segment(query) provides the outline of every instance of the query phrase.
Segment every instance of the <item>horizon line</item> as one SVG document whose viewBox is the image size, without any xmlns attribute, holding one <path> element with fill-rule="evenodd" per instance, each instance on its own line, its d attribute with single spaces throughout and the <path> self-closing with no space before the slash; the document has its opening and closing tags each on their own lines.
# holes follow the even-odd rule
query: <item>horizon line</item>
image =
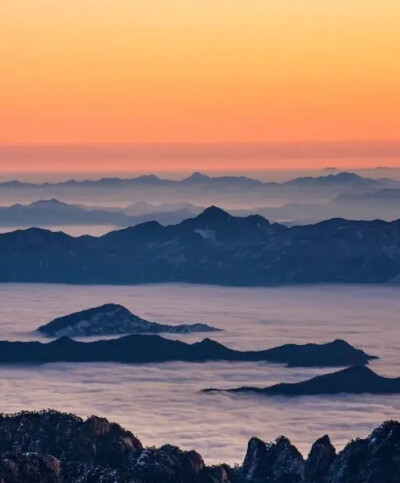
<svg viewBox="0 0 400 483">
<path fill-rule="evenodd" d="M 376 167 L 400 168 L 400 141 L 386 141 L 327 141 L 232 143 L 150 143 L 40 144 L 0 144 L 0 163 L 2 173 L 22 173 L 113 172 L 161 172 L 226 171 L 277 171 L 321 169 L 332 166 L 342 170 L 369 169 Z"/>
</svg>

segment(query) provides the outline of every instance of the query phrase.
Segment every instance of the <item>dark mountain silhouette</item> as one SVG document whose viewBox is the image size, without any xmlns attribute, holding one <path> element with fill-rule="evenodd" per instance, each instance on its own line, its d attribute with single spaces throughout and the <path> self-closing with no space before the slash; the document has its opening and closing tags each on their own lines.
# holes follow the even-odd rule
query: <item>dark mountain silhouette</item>
<svg viewBox="0 0 400 483">
<path fill-rule="evenodd" d="M 388 378 L 378 375 L 370 369 L 364 366 L 353 366 L 337 372 L 317 376 L 308 380 L 295 383 L 281 383 L 266 388 L 242 387 L 228 390 L 228 392 L 237 393 L 253 393 L 268 396 L 280 395 L 289 396 L 318 395 L 325 394 L 337 394 L 341 393 L 354 394 L 370 393 L 371 394 L 395 394 L 400 393 L 400 378 Z M 217 391 L 214 389 L 206 389 L 205 392 L 212 392 Z"/>
<path fill-rule="evenodd" d="M 120 338 L 90 342 L 76 341 L 67 337 L 63 337 L 47 343 L 35 342 L 18 342 L 0 341 L 0 363 L 34 363 L 67 362 L 110 362 L 133 363 L 177 361 L 197 362 L 212 361 L 260 361 L 285 363 L 291 366 L 338 366 L 346 364 L 366 364 L 372 357 L 362 351 L 351 346 L 343 341 L 336 341 L 325 344 L 288 345 L 270 349 L 257 351 L 240 351 L 231 349 L 213 340 L 207 338 L 200 342 L 190 344 L 175 340 L 166 339 L 156 335 L 129 335 Z"/>
<path fill-rule="evenodd" d="M 117 304 L 106 304 L 101 306 L 81 311 L 58 318 L 36 329 L 44 335 L 52 337 L 61 337 L 65 336 L 72 337 L 137 333 L 170 333 L 181 334 L 197 332 L 217 331 L 217 329 L 205 324 L 198 323 L 194 324 L 167 325 L 148 321 L 137 316 L 124 307 Z"/>
<path fill-rule="evenodd" d="M 207 466 L 199 453 L 193 450 L 184 451 L 170 444 L 159 447 L 146 448 L 134 434 L 104 418 L 92 416 L 85 420 L 75 415 L 46 410 L 38 412 L 26 412 L 0 416 L 0 480 L 5 483 L 39 482 L 44 483 L 224 483 L 288 483 L 397 483 L 400 470 L 400 423 L 393 421 L 387 421 L 377 428 L 365 439 L 359 438 L 348 443 L 338 454 L 326 435 L 315 441 L 306 460 L 287 437 L 280 436 L 273 442 L 266 443 L 255 436 L 250 439 L 243 463 L 233 468 L 225 464 Z"/>
<path fill-rule="evenodd" d="M 368 222 L 333 219 L 316 224 L 289 228 L 283 225 L 270 223 L 260 215 L 236 217 L 216 207 L 210 207 L 194 218 L 189 218 L 176 225 L 163 226 L 157 222 L 149 222 L 98 237 L 84 236 L 76 238 L 60 233 L 39 229 L 22 230 L 0 235 L 0 282 L 33 282 L 131 284 L 161 282 L 181 282 L 252 286 L 329 282 L 342 283 L 388 283 L 400 275 L 400 221 L 386 222 L 377 220 Z"/>
<path fill-rule="evenodd" d="M 287 363 L 288 367 L 327 366 L 340 366 L 360 364 L 361 365 L 367 364 L 369 360 L 376 359 L 376 357 L 368 355 L 364 351 L 355 348 L 347 342 L 341 339 L 337 339 L 329 343 L 321 344 L 310 343 L 301 345 L 299 344 L 288 344 L 273 348 L 268 350 L 268 360 L 274 362 L 283 363 Z"/>
</svg>

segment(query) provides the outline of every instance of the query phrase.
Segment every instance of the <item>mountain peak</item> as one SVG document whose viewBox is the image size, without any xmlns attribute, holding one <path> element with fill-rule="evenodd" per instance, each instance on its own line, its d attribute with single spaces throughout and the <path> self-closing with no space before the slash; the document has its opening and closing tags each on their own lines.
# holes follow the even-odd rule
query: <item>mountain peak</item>
<svg viewBox="0 0 400 483">
<path fill-rule="evenodd" d="M 337 374 L 343 374 L 350 375 L 356 377 L 362 378 L 369 377 L 369 378 L 373 377 L 379 377 L 373 370 L 365 365 L 354 365 L 349 367 L 348 367 L 340 371 L 339 370 Z"/>
<path fill-rule="evenodd" d="M 213 205 L 207 208 L 197 216 L 197 219 L 201 220 L 214 221 L 224 221 L 229 219 L 232 218 L 232 215 L 220 208 L 216 206 Z"/>
<path fill-rule="evenodd" d="M 200 172 L 195 172 L 183 180 L 185 182 L 202 182 L 210 180 L 210 177 Z"/>
<path fill-rule="evenodd" d="M 367 180 L 367 179 L 362 177 L 355 173 L 351 172 L 341 171 L 343 172 L 338 172 L 340 173 L 329 175 L 336 178 L 337 179 L 347 181 L 354 181 Z"/>
<path fill-rule="evenodd" d="M 136 181 L 145 182 L 153 182 L 160 181 L 160 179 L 157 175 L 151 174 L 146 174 L 144 175 L 139 176 L 133 179 Z"/>
<path fill-rule="evenodd" d="M 45 199 L 39 200 L 32 202 L 29 206 L 34 207 L 32 206 L 39 207 L 53 207 L 64 206 L 68 206 L 67 204 L 55 198 L 50 198 L 52 199 Z"/>
</svg>

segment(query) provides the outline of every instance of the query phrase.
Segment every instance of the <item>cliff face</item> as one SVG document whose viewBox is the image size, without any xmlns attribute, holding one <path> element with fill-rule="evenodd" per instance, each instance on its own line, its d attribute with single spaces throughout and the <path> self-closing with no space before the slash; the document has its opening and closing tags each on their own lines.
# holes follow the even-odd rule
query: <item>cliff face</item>
<svg viewBox="0 0 400 483">
<path fill-rule="evenodd" d="M 0 420 L 0 483 L 98 483 L 323 483 L 394 483 L 400 481 L 400 423 L 392 421 L 385 423 L 373 431 L 369 437 L 352 441 L 340 452 L 336 452 L 327 435 L 313 443 L 309 456 L 306 460 L 286 437 L 281 436 L 274 443 L 266 443 L 257 438 L 250 439 L 243 465 L 234 468 L 224 465 L 210 467 L 206 466 L 201 456 L 195 451 L 183 451 L 173 445 L 165 445 L 159 448 L 144 448 L 138 439 L 130 432 L 103 418 L 92 416 L 85 421 L 72 414 L 65 414 L 52 411 L 45 411 L 37 413 L 29 412 L 14 415 L 1 415 Z"/>
</svg>

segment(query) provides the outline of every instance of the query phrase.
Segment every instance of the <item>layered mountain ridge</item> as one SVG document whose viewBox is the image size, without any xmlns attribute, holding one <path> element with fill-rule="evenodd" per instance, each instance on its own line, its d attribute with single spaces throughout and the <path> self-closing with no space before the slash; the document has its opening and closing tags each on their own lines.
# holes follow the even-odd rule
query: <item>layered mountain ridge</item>
<svg viewBox="0 0 400 483">
<path fill-rule="evenodd" d="M 386 283 L 396 280 L 400 275 L 400 220 L 391 222 L 332 219 L 312 225 L 289 227 L 279 224 L 272 224 L 260 215 L 236 217 L 212 205 L 197 216 L 175 225 L 163 226 L 156 222 L 149 222 L 107 234 L 101 237 L 83 236 L 75 238 L 68 235 L 35 228 L 0 235 L 0 282 L 35 282 L 89 284 L 131 284 L 165 282 L 179 282 L 250 286 L 262 286 L 313 283 Z"/>
<path fill-rule="evenodd" d="M 0 341 L 0 363 L 21 363 L 38 364 L 56 362 L 102 362 L 141 363 L 176 361 L 193 362 L 220 361 L 240 361 L 255 362 L 260 361 L 286 364 L 290 367 L 308 367 L 323 366 L 330 367 L 350 365 L 363 365 L 376 358 L 342 340 L 338 340 L 322 344 L 289 344 L 265 350 L 251 351 L 243 351 L 231 349 L 217 341 L 207 338 L 201 341 L 190 344 L 177 340 L 167 339 L 157 335 L 138 335 L 134 334 L 112 339 L 108 339 L 85 342 L 75 340 L 65 336 L 46 343 L 35 341 L 28 342 L 8 341 Z"/>
</svg>

